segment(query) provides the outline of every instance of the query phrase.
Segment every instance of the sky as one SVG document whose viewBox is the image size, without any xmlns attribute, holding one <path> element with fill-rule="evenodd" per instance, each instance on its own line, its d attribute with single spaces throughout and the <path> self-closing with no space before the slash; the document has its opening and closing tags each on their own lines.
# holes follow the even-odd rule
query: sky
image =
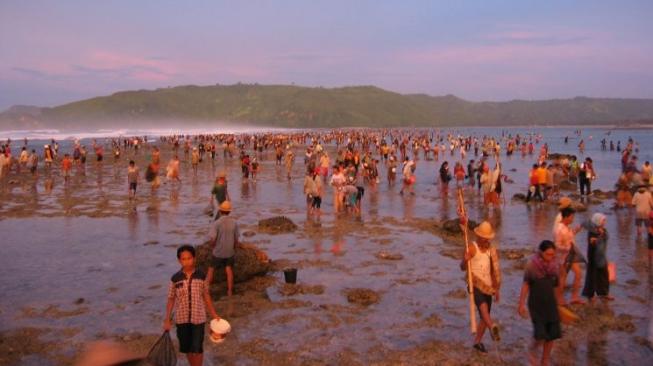
<svg viewBox="0 0 653 366">
<path fill-rule="evenodd" d="M 598 97 L 653 98 L 653 0 L 633 1 L 514 0 L 370 1 L 259 1 L 176 1 L 0 0 L 0 111 L 14 104 L 52 106 L 125 90 L 152 89 L 171 86 L 249 83 L 334 87 L 357 85 L 372 85 L 401 93 L 452 94 L 471 101 L 535 100 L 581 96 Z"/>
</svg>

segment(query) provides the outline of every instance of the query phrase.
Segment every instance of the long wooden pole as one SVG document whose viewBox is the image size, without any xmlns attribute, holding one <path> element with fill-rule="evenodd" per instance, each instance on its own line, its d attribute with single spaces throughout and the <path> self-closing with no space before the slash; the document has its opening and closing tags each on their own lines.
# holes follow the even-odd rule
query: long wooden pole
<svg viewBox="0 0 653 366">
<path fill-rule="evenodd" d="M 474 334 L 476 333 L 477 325 L 474 296 L 472 275 L 471 268 L 471 264 L 468 259 L 467 263 L 467 282 L 469 303 L 470 323 L 471 333 Z M 461 217 L 465 217 L 464 223 L 462 226 L 463 235 L 465 243 L 465 252 L 467 253 L 469 250 L 468 229 L 467 222 L 468 222 L 464 204 L 463 192 L 462 188 L 458 188 L 458 198 L 459 210 Z"/>
</svg>

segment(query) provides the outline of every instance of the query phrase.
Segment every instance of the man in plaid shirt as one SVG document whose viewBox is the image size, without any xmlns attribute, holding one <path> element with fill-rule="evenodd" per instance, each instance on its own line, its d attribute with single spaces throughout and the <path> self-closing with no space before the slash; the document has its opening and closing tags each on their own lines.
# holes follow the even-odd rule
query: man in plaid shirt
<svg viewBox="0 0 653 366">
<path fill-rule="evenodd" d="M 182 269 L 172 276 L 168 294 L 168 299 L 164 324 L 164 330 L 168 331 L 171 327 L 171 316 L 176 304 L 175 318 L 177 337 L 179 341 L 180 353 L 186 353 L 190 366 L 201 366 L 203 362 L 203 343 L 207 309 L 213 319 L 219 319 L 209 295 L 208 286 L 205 281 L 205 275 L 202 271 L 195 269 L 195 248 L 189 245 L 183 245 L 177 251 L 177 257 Z"/>
</svg>

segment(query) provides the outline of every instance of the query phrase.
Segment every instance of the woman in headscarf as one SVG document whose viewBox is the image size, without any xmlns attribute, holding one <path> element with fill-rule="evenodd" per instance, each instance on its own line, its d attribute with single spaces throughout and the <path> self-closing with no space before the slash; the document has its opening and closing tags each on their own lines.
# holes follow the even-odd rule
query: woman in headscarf
<svg viewBox="0 0 653 366">
<path fill-rule="evenodd" d="M 548 240 L 543 240 L 539 246 L 539 250 L 527 264 L 520 294 L 518 311 L 521 317 L 527 317 L 525 303 L 528 295 L 527 307 L 533 324 L 534 336 L 534 341 L 529 350 L 530 365 L 537 365 L 537 354 L 538 348 L 542 347 L 542 354 L 539 364 L 548 366 L 554 340 L 561 338 L 560 318 L 556 301 L 555 290 L 558 285 L 559 264 L 555 258 L 556 251 L 554 243 Z"/>
<path fill-rule="evenodd" d="M 600 213 L 595 213 L 589 221 L 582 225 L 587 229 L 588 233 L 587 265 L 585 283 L 582 295 L 593 301 L 597 294 L 602 300 L 613 300 L 614 298 L 609 295 L 609 287 L 608 264 L 606 255 L 607 249 L 608 233 L 605 228 L 606 216 Z"/>
</svg>

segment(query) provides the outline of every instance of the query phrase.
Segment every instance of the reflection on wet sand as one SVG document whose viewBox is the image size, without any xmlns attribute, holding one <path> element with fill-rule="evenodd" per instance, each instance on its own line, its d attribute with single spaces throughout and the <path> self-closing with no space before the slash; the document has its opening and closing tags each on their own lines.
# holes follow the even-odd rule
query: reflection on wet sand
<svg viewBox="0 0 653 366">
<path fill-rule="evenodd" d="M 56 166 L 36 179 L 24 177 L 25 186 L 36 185 L 29 193 L 3 183 L 0 192 L 0 230 L 7 239 L 2 267 L 25 278 L 23 282 L 0 284 L 4 299 L 0 299 L 2 330 L 48 327 L 61 334 L 78 328 L 74 336 L 61 336 L 56 346 L 72 355 L 83 341 L 116 336 L 128 343 L 159 334 L 162 308 L 170 275 L 178 269 L 174 250 L 180 243 L 202 244 L 210 218 L 206 211 L 215 173 L 225 169 L 234 205 L 233 215 L 251 235 L 242 239 L 266 251 L 278 270 L 286 264 L 300 267 L 298 292 L 285 292 L 282 271 L 236 285 L 233 298 L 217 297 L 218 312 L 231 321 L 235 332 L 222 348 L 206 344 L 207 358 L 217 364 L 305 364 L 324 362 L 338 364 L 502 364 L 490 344 L 490 356 L 472 353 L 467 330 L 465 290 L 458 264 L 462 255 L 460 239 L 442 232 L 438 224 L 457 216 L 453 184 L 446 198 L 434 184 L 440 161 L 419 160 L 415 195 L 400 196 L 401 181 L 390 187 L 385 179 L 373 188 L 367 184 L 360 215 L 345 213 L 334 215 L 332 189 L 325 185 L 321 216 L 307 216 L 302 184 L 304 165 L 295 161 L 290 182 L 284 166 L 275 166 L 273 153 L 257 154 L 262 167 L 257 181 L 243 180 L 238 157 L 200 162 L 196 178 L 188 160 L 181 159 L 181 183 L 169 182 L 152 191 L 147 182 L 141 181 L 133 205 L 127 202 L 126 161 L 88 164 L 85 182 L 80 175 L 64 186 Z M 589 204 L 588 211 L 578 213 L 578 223 L 597 211 L 607 213 L 611 238 L 607 257 L 617 262 L 619 280 L 610 290 L 618 300 L 606 306 L 612 311 L 576 309 L 589 323 L 566 328 L 561 347 L 553 351 L 557 364 L 640 364 L 652 355 L 641 340 L 651 336 L 651 300 L 642 295 L 648 288 L 645 243 L 635 243 L 633 215 L 629 210 L 611 211 L 611 201 Z M 527 204 L 509 199 L 515 193 L 525 193 L 530 160 L 515 156 L 502 162 L 516 183 L 504 185 L 507 199 L 499 208 L 486 208 L 477 189 L 464 192 L 471 220 L 498 223 L 496 240 L 506 273 L 502 301 L 493 307 L 493 313 L 505 330 L 499 349 L 506 364 L 522 364 L 532 330 L 530 322 L 518 319 L 514 310 L 525 262 L 537 242 L 550 237 L 557 206 L 550 204 Z M 280 215 L 289 217 L 300 227 L 293 233 L 271 234 L 258 230 L 258 220 Z M 588 145 L 587 152 L 597 155 L 596 164 L 603 173 L 594 187 L 609 191 L 613 182 L 605 178 L 619 164 L 617 155 L 602 156 Z M 345 293 L 351 289 L 366 289 L 378 294 L 378 302 L 366 306 L 349 302 Z M 133 157 L 144 172 L 148 156 L 146 147 Z M 172 152 L 165 148 L 161 151 L 161 161 L 168 161 Z M 21 239 L 30 232 L 29 246 Z M 604 323 L 590 323 L 600 316 Z M 59 312 L 45 310 L 57 305 Z M 334 146 L 327 147 L 334 156 Z"/>
</svg>

